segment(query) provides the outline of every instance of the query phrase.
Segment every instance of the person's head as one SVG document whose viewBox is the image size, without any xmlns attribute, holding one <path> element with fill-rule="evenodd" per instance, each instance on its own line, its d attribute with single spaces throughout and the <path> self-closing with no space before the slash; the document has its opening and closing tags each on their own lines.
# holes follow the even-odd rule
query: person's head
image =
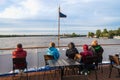
<svg viewBox="0 0 120 80">
<path fill-rule="evenodd" d="M 69 49 L 75 48 L 75 44 L 72 42 L 71 41 L 68 45 Z"/>
<path fill-rule="evenodd" d="M 98 45 L 98 41 L 97 40 L 93 40 L 91 44 L 93 46 L 97 46 Z"/>
<path fill-rule="evenodd" d="M 85 44 L 84 43 L 83 48 L 84 51 L 88 50 L 88 46 L 89 45 Z"/>
<path fill-rule="evenodd" d="M 20 42 L 18 45 L 17 43 L 17 48 L 22 48 L 22 44 Z"/>
<path fill-rule="evenodd" d="M 55 43 L 54 42 L 50 42 L 49 46 L 51 47 L 55 47 Z"/>
</svg>

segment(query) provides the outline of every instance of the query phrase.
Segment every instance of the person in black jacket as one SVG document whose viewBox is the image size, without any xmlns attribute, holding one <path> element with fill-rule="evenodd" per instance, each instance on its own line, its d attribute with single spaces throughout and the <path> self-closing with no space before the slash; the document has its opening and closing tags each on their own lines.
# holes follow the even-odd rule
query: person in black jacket
<svg viewBox="0 0 120 80">
<path fill-rule="evenodd" d="M 75 46 L 73 42 L 71 42 L 68 44 L 68 48 L 70 48 L 66 50 L 66 56 L 71 59 L 74 59 L 75 55 L 80 53 L 78 51 L 76 47 L 75 49 Z"/>
</svg>

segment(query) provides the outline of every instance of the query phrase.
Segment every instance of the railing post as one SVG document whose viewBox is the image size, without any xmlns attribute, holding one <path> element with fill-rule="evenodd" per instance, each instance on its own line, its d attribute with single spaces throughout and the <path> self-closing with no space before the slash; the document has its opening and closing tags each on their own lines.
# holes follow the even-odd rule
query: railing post
<svg viewBox="0 0 120 80">
<path fill-rule="evenodd" d="M 39 63 L 40 53 L 42 53 L 38 51 L 38 47 L 36 50 L 37 56 L 37 70 L 39 69 L 39 65 L 40 61 Z"/>
</svg>

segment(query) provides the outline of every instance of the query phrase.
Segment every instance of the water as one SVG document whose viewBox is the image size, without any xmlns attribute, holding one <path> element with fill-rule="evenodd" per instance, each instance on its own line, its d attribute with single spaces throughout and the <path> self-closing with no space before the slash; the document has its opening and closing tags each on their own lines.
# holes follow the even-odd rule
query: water
<svg viewBox="0 0 120 80">
<path fill-rule="evenodd" d="M 38 46 L 48 46 L 49 42 L 53 41 L 54 42 L 57 44 L 57 37 L 12 37 L 10 38 L 0 38 L 0 48 L 5 48 L 16 47 L 17 42 L 18 43 L 21 43 L 25 46 L 23 47 Z M 94 38 L 79 37 L 75 38 L 61 38 L 60 41 L 60 45 L 66 45 L 70 42 L 74 42 L 76 44 L 81 44 L 79 45 L 86 44 L 90 44 Z M 118 39 L 98 39 L 98 42 L 101 44 L 120 44 L 120 40 Z"/>
<path fill-rule="evenodd" d="M 0 48 L 15 48 L 16 46 L 16 44 L 21 43 L 23 44 L 23 47 L 31 47 L 42 46 L 46 46 L 48 47 L 50 42 L 52 41 L 56 43 L 57 46 L 57 37 L 16 37 L 12 38 L 12 37 L 10 38 L 0 38 Z M 46 49 L 26 49 L 27 53 L 28 51 L 27 60 L 28 64 L 28 68 L 34 67 L 35 68 L 44 66 L 44 59 L 43 55 L 46 54 L 46 50 L 48 49 L 44 48 Z M 13 50 L 0 50 L 0 73 L 10 72 L 12 69 L 12 56 L 11 54 Z M 73 42 L 78 45 L 81 45 L 86 44 L 90 45 L 93 40 L 95 39 L 92 38 L 78 37 L 76 38 L 61 38 L 60 41 L 60 45 L 63 46 L 67 46 L 69 42 Z M 113 46 L 103 46 L 104 50 L 103 59 L 103 61 L 108 61 L 108 55 L 113 54 L 119 53 L 120 51 L 120 45 L 113 45 L 115 46 L 111 45 Z M 98 39 L 99 44 L 120 44 L 120 40 L 116 39 Z M 67 48 L 63 48 L 65 47 L 59 49 L 61 57 L 64 58 L 66 58 L 65 53 Z M 82 51 L 82 47 L 77 47 L 78 51 L 80 52 Z"/>
</svg>

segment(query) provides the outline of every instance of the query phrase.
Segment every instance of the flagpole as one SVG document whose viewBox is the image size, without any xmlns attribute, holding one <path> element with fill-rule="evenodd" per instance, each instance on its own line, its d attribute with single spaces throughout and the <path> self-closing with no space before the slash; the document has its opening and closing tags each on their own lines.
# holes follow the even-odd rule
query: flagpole
<svg viewBox="0 0 120 80">
<path fill-rule="evenodd" d="M 60 7 L 59 5 L 58 14 L 58 49 L 60 45 Z"/>
</svg>

